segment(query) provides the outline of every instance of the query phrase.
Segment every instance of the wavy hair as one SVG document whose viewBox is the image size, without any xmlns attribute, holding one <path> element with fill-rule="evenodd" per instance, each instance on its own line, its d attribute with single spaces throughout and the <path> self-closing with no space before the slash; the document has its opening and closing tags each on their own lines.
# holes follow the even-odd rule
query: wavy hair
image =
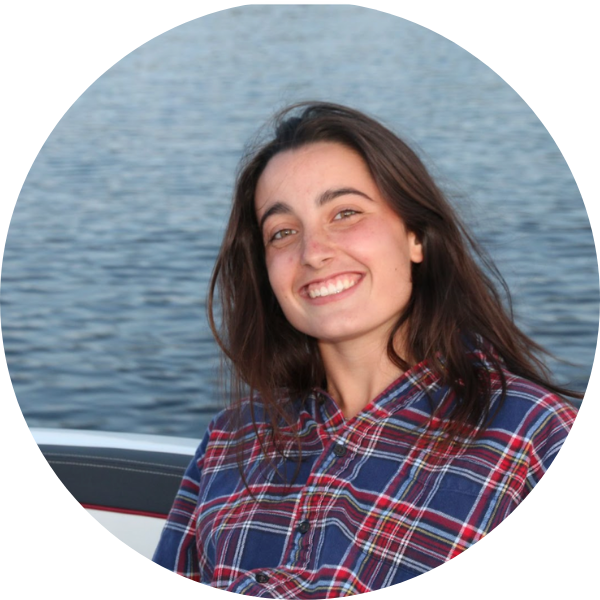
<svg viewBox="0 0 600 600">
<path fill-rule="evenodd" d="M 403 371 L 426 359 L 443 384 L 453 387 L 457 400 L 445 421 L 447 434 L 453 435 L 485 426 L 491 417 L 491 374 L 469 357 L 469 350 L 478 347 L 501 381 L 503 399 L 507 391 L 502 367 L 559 395 L 581 398 L 582 394 L 554 384 L 541 357 L 548 352 L 523 333 L 514 323 L 510 293 L 496 267 L 464 225 L 415 152 L 394 133 L 375 120 L 357 110 L 330 103 L 310 102 L 293 105 L 275 115 L 272 137 L 247 153 L 240 166 L 236 182 L 231 214 L 211 280 L 208 298 L 208 318 L 215 337 L 230 364 L 234 402 L 249 394 L 251 408 L 259 395 L 272 427 L 272 435 L 277 441 L 282 424 L 294 425 L 288 399 L 306 397 L 315 386 L 324 386 L 325 374 L 316 340 L 290 326 L 270 287 L 266 266 L 264 243 L 255 212 L 255 192 L 258 181 L 270 159 L 278 153 L 318 142 L 336 142 L 356 151 L 365 162 L 384 199 L 422 244 L 423 262 L 412 265 L 412 295 L 390 335 L 387 346 L 388 358 Z M 408 356 L 399 356 L 394 345 L 394 337 L 401 328 Z M 218 304 L 220 326 L 214 312 Z"/>
</svg>

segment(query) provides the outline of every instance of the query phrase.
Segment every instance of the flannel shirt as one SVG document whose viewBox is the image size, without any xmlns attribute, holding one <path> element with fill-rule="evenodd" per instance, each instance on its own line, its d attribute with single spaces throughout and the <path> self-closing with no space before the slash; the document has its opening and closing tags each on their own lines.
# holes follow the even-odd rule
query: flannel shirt
<svg viewBox="0 0 600 600">
<path fill-rule="evenodd" d="M 296 473 L 298 451 L 291 440 L 281 454 L 267 448 L 267 458 L 262 454 L 247 404 L 241 429 L 233 427 L 230 409 L 215 416 L 184 477 L 152 560 L 178 574 L 228 591 L 260 597 L 318 599 L 364 593 L 402 582 L 429 570 L 458 555 L 503 521 L 531 491 L 557 454 L 575 418 L 575 410 L 553 394 L 528 381 L 506 372 L 508 395 L 488 427 L 479 436 L 451 446 L 439 444 L 437 433 L 455 401 L 453 392 L 441 383 L 424 362 L 403 374 L 356 416 L 346 421 L 333 398 L 318 388 L 303 402 L 296 403 L 302 456 Z M 265 434 L 271 428 L 255 402 L 254 415 L 259 434 Z M 492 372 L 492 412 L 498 408 L 500 377 Z M 250 494 L 241 479 L 237 460 L 241 456 Z M 431 421 L 432 406 L 440 405 L 438 416 Z"/>
</svg>

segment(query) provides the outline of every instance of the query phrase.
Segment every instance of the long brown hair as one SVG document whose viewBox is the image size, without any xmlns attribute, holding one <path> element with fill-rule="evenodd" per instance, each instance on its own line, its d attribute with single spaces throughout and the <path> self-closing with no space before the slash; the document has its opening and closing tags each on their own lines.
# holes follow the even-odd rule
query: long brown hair
<svg viewBox="0 0 600 600">
<path fill-rule="evenodd" d="M 271 434 L 277 439 L 281 424 L 293 424 L 287 398 L 303 398 L 316 386 L 324 386 L 325 374 L 316 340 L 293 328 L 286 319 L 270 287 L 265 263 L 264 244 L 255 211 L 254 195 L 257 183 L 269 160 L 277 153 L 317 142 L 336 142 L 355 150 L 363 158 L 382 195 L 411 232 L 415 233 L 423 248 L 423 261 L 412 266 L 412 295 L 389 338 L 386 350 L 391 361 L 404 371 L 425 359 L 444 384 L 454 389 L 457 400 L 446 420 L 446 432 L 451 434 L 484 426 L 490 417 L 491 387 L 490 374 L 469 357 L 469 350 L 477 346 L 500 379 L 503 399 L 507 390 L 502 367 L 561 395 L 582 398 L 582 394 L 555 385 L 542 359 L 546 351 L 524 334 L 514 323 L 508 288 L 494 265 L 463 224 L 415 152 L 397 136 L 375 120 L 358 111 L 332 103 L 312 102 L 289 106 L 274 118 L 274 137 L 248 153 L 240 167 L 235 188 L 232 211 L 210 284 L 207 315 L 213 332 L 231 367 L 234 401 L 248 394 L 252 411 L 257 396 L 272 425 Z M 401 327 L 411 363 L 395 351 L 394 337 Z M 220 327 L 214 314 L 218 299 Z"/>
</svg>

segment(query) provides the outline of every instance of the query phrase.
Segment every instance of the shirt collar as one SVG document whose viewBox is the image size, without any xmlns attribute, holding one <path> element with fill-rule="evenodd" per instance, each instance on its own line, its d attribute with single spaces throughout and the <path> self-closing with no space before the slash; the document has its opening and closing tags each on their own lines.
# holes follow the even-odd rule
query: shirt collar
<svg viewBox="0 0 600 600">
<path fill-rule="evenodd" d="M 428 361 L 423 361 L 402 374 L 366 405 L 360 413 L 351 419 L 346 420 L 336 402 L 328 392 L 318 387 L 314 388 L 309 396 L 306 408 L 317 423 L 333 433 L 344 426 L 360 427 L 370 422 L 377 422 L 388 417 L 411 404 L 425 394 L 439 388 L 439 377 L 429 368 Z"/>
<path fill-rule="evenodd" d="M 430 395 L 441 388 L 441 377 L 431 367 L 429 361 L 424 360 L 403 373 L 384 390 L 368 403 L 360 413 L 351 419 L 346 420 L 336 402 L 328 392 L 318 387 L 314 387 L 308 398 L 306 408 L 318 424 L 333 433 L 345 426 L 360 427 L 370 422 L 376 422 L 386 418 L 414 403 L 425 395 Z M 467 353 L 473 363 L 488 371 L 495 371 L 496 367 L 490 360 L 490 355 L 502 365 L 502 360 L 491 344 L 485 341 L 479 336 L 475 336 L 472 341 L 465 340 L 468 349 Z M 443 367 L 444 360 L 440 357 L 440 361 Z"/>
</svg>

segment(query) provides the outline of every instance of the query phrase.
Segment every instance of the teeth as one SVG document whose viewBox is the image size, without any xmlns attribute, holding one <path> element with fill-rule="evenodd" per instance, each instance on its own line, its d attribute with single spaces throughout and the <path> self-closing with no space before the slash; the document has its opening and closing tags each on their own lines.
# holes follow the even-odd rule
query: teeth
<svg viewBox="0 0 600 600">
<path fill-rule="evenodd" d="M 335 283 L 331 281 L 327 286 L 323 285 L 320 287 L 308 290 L 308 295 L 312 298 L 322 297 L 340 293 L 345 290 L 355 285 L 355 281 L 347 279 L 339 280 Z"/>
</svg>

